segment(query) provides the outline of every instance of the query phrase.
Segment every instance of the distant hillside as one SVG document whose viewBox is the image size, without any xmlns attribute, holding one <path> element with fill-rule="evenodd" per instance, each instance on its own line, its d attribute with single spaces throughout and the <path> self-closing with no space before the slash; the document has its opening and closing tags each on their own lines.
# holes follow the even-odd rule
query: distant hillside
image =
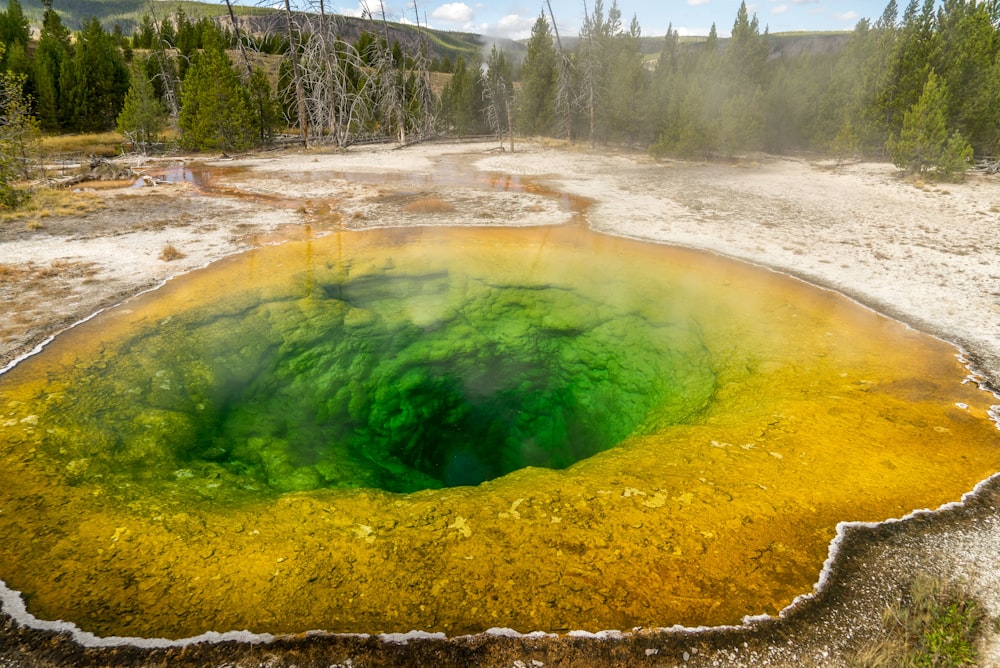
<svg viewBox="0 0 1000 668">
<path fill-rule="evenodd" d="M 843 48 L 851 36 L 851 32 L 796 32 L 792 33 L 777 33 L 768 35 L 772 58 L 785 56 L 792 57 L 808 53 L 812 55 L 835 53 Z M 640 47 L 646 61 L 652 67 L 664 44 L 664 36 L 643 36 L 640 40 Z M 706 37 L 679 37 L 680 47 L 697 49 L 706 41 Z M 563 48 L 573 51 L 580 40 L 577 36 L 562 37 Z M 729 39 L 723 38 L 719 40 L 720 48 L 724 50 Z"/>
<path fill-rule="evenodd" d="M 516 62 L 520 62 L 527 50 L 524 45 L 508 39 L 491 37 L 470 33 L 454 32 L 420 28 L 409 24 L 375 21 L 345 16 L 336 16 L 339 35 L 345 41 L 355 43 L 363 31 L 372 32 L 382 35 L 387 30 L 389 42 L 398 41 L 404 52 L 415 52 L 422 40 L 426 40 L 431 58 L 442 59 L 447 56 L 453 62 L 460 56 L 467 61 L 478 56 L 484 60 L 494 44 Z M 267 15 L 244 16 L 240 18 L 242 28 L 253 34 L 285 33 L 284 14 L 275 12 Z"/>
<path fill-rule="evenodd" d="M 469 33 L 424 29 L 408 24 L 390 23 L 388 27 L 390 40 L 398 41 L 405 51 L 414 49 L 423 37 L 428 42 L 432 58 L 456 60 L 460 55 L 467 60 L 478 55 L 484 59 L 494 43 L 512 62 L 519 63 L 527 52 L 524 42 Z M 79 29 L 85 20 L 95 16 L 109 30 L 117 23 L 125 34 L 131 34 L 143 15 L 149 12 L 149 0 L 53 0 L 53 5 L 70 29 Z M 770 34 L 771 57 L 831 53 L 843 48 L 850 36 L 850 32 L 799 32 Z M 277 10 L 253 6 L 233 5 L 243 29 L 255 34 L 284 32 L 284 15 Z M 152 0 L 159 19 L 175 13 L 180 7 L 191 20 L 206 17 L 228 20 L 225 3 L 207 3 L 188 0 Z M 337 16 L 342 39 L 355 42 L 363 31 L 383 33 L 383 23 L 346 16 Z M 664 36 L 646 36 L 641 38 L 642 51 L 649 59 L 660 53 L 663 45 Z M 35 24 L 40 24 L 43 11 L 41 0 L 21 0 L 25 12 Z M 574 36 L 563 36 L 564 48 L 573 50 L 579 40 Z M 681 43 L 696 48 L 705 38 L 683 37 Z M 722 49 L 728 40 L 720 39 Z"/>
<path fill-rule="evenodd" d="M 390 41 L 398 41 L 404 50 L 414 49 L 422 37 L 428 40 L 431 58 L 456 60 L 460 55 L 467 59 L 478 55 L 484 58 L 494 43 L 512 59 L 519 62 L 526 51 L 524 45 L 508 39 L 487 37 L 475 34 L 422 29 L 412 25 L 389 22 L 388 27 Z M 143 15 L 149 13 L 149 0 L 53 0 L 53 7 L 61 16 L 65 25 L 72 30 L 80 29 L 84 21 L 95 16 L 109 31 L 117 24 L 127 36 L 138 26 Z M 235 12 L 240 18 L 243 29 L 255 34 L 274 32 L 285 33 L 284 13 L 268 8 L 234 5 Z M 167 15 L 174 15 L 180 7 L 191 20 L 205 17 L 229 20 L 225 3 L 212 4 L 185 0 L 154 0 L 152 7 L 160 19 Z M 381 22 L 336 15 L 342 39 L 354 43 L 363 31 L 382 33 L 385 28 Z M 44 11 L 41 0 L 20 0 L 25 13 L 38 28 Z"/>
<path fill-rule="evenodd" d="M 148 12 L 147 0 L 53 0 L 53 7 L 60 15 L 64 24 L 72 30 L 80 29 L 84 21 L 94 16 L 109 30 L 117 23 L 126 34 L 130 34 L 133 28 L 137 26 L 142 15 Z M 171 1 L 156 0 L 153 5 L 158 16 L 176 11 L 177 7 L 182 7 L 189 18 L 194 18 L 222 16 L 227 12 L 224 4 L 210 4 L 185 0 Z M 25 13 L 35 24 L 40 24 L 44 10 L 41 0 L 20 0 Z M 240 14 L 259 14 L 270 13 L 274 10 L 254 7 L 235 7 Z"/>
<path fill-rule="evenodd" d="M 838 52 L 846 46 L 853 32 L 811 32 L 777 33 L 769 36 L 772 57 L 781 56 L 794 57 L 805 54 L 816 55 L 830 54 Z"/>
</svg>

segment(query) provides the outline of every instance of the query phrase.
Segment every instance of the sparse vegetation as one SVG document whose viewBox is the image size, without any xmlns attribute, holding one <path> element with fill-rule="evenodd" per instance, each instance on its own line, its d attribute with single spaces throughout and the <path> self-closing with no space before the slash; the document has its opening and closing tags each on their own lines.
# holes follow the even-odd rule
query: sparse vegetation
<svg viewBox="0 0 1000 668">
<path fill-rule="evenodd" d="M 134 72 L 131 78 L 131 85 L 125 98 L 123 108 L 116 121 L 117 130 L 131 145 L 135 151 L 145 155 L 150 147 L 158 140 L 158 134 L 164 129 L 167 114 L 165 105 L 156 96 L 151 82 L 139 72 Z"/>
<path fill-rule="evenodd" d="M 88 156 L 113 157 L 119 153 L 122 140 L 122 135 L 116 132 L 110 132 L 49 135 L 43 136 L 41 140 L 41 152 L 47 156 Z"/>
<path fill-rule="evenodd" d="M 949 133 L 945 119 L 947 100 L 947 91 L 939 82 L 938 77 L 932 72 L 929 76 L 920 98 L 905 114 L 902 128 L 898 136 L 890 137 L 887 146 L 894 163 L 909 174 L 932 174 L 940 180 L 958 180 L 972 161 L 973 149 L 957 131 Z"/>
<path fill-rule="evenodd" d="M 0 211 L 0 221 L 25 220 L 27 229 L 41 229 L 40 220 L 46 218 L 54 216 L 79 216 L 99 209 L 104 206 L 102 199 L 94 193 L 63 190 L 47 188 L 42 188 L 34 191 L 30 200 L 17 210 Z M 33 223 L 38 226 L 30 227 Z"/>
<path fill-rule="evenodd" d="M 454 211 L 454 207 L 448 202 L 440 198 L 432 197 L 427 197 L 416 200 L 407 204 L 403 208 L 408 213 L 422 215 L 428 215 L 449 213 Z"/>
<path fill-rule="evenodd" d="M 882 634 L 876 643 L 851 657 L 851 665 L 860 668 L 880 668 L 885 667 L 908 668 L 978 666 L 977 642 L 986 625 L 986 615 L 980 603 L 960 587 L 926 575 L 918 575 L 912 583 L 908 595 L 886 608 L 883 614 Z"/>
<path fill-rule="evenodd" d="M 184 258 L 185 254 L 180 251 L 172 244 L 167 244 L 162 250 L 160 256 L 161 260 L 168 262 Z"/>
<path fill-rule="evenodd" d="M 29 97 L 25 94 L 24 89 L 27 79 L 26 75 L 8 70 L 0 72 L 0 209 L 16 209 L 27 201 L 29 194 L 27 190 L 17 186 L 17 182 L 29 177 L 37 157 L 39 132 L 38 122 L 30 113 Z M 0 42 L 0 61 L 4 58 L 7 48 L 6 43 Z"/>
<path fill-rule="evenodd" d="M 60 259 L 56 259 L 46 266 L 30 263 L 23 265 L 0 264 L 0 282 L 30 281 L 37 286 L 53 279 L 85 277 L 92 277 L 99 272 L 94 263 Z"/>
</svg>

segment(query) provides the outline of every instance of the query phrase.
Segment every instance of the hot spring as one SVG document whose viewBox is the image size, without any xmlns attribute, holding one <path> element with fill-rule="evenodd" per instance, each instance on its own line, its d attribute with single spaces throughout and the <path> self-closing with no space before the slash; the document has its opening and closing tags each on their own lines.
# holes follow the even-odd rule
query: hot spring
<svg viewBox="0 0 1000 668">
<path fill-rule="evenodd" d="M 0 377 L 0 576 L 37 618 L 67 620 L 98 635 L 188 637 L 212 630 L 473 633 L 500 626 L 526 632 L 736 624 L 747 614 L 775 613 L 815 584 L 838 521 L 877 521 L 950 502 L 999 469 L 1000 433 L 987 414 L 992 397 L 969 382 L 954 348 L 830 293 L 778 274 L 710 255 L 599 235 L 579 226 L 519 229 L 417 228 L 345 232 L 253 250 L 180 278 L 79 325 Z"/>
</svg>

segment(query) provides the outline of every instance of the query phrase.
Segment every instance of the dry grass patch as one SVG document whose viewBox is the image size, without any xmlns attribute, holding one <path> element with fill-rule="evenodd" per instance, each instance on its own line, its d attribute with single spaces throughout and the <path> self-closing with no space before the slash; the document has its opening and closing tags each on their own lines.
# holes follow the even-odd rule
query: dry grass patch
<svg viewBox="0 0 1000 668">
<path fill-rule="evenodd" d="M 448 202 L 440 198 L 432 197 L 428 197 L 413 201 L 403 207 L 404 211 L 411 214 L 424 215 L 450 213 L 454 211 L 454 207 Z"/>
<path fill-rule="evenodd" d="M 106 157 L 113 157 L 119 153 L 119 148 L 123 140 L 122 136 L 116 132 L 45 136 L 42 140 L 42 152 L 47 155 L 59 154 L 66 155 L 70 154 L 87 156 L 94 155 Z"/>
<path fill-rule="evenodd" d="M 184 254 L 171 244 L 167 244 L 162 250 L 160 256 L 161 260 L 168 262 L 184 258 L 186 254 Z"/>
<path fill-rule="evenodd" d="M 12 283 L 22 279 L 31 273 L 31 269 L 28 267 L 6 264 L 0 264 L 0 284 L 7 283 Z"/>
<path fill-rule="evenodd" d="M 104 204 L 102 199 L 99 195 L 89 192 L 78 192 L 63 190 L 44 188 L 33 192 L 28 202 L 22 207 L 16 210 L 0 212 L 0 221 L 23 220 L 29 221 L 26 229 L 38 229 L 42 227 L 38 220 L 55 216 L 70 216 L 86 214 L 103 208 Z"/>
<path fill-rule="evenodd" d="M 545 137 L 532 137 L 531 141 L 540 145 L 546 148 L 561 148 L 559 149 L 575 148 L 574 144 L 565 139 L 543 136 Z"/>
<path fill-rule="evenodd" d="M 0 264 L 0 283 L 14 283 L 22 281 L 30 282 L 36 287 L 43 283 L 52 279 L 85 277 L 90 278 L 99 273 L 96 263 L 63 259 L 56 259 L 46 266 L 41 266 L 30 263 L 24 265 Z"/>
</svg>

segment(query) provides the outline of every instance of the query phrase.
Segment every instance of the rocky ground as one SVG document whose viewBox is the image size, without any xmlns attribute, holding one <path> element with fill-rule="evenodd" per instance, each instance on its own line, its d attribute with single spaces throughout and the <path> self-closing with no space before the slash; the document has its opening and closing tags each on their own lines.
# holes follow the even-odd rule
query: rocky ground
<svg viewBox="0 0 1000 668">
<path fill-rule="evenodd" d="M 963 184 L 936 185 L 904 180 L 890 164 L 843 164 L 765 157 L 728 164 L 657 162 L 644 156 L 521 143 L 513 153 L 498 151 L 493 144 L 426 144 L 399 150 L 303 151 L 204 163 L 176 160 L 143 166 L 162 181 L 157 186 L 104 188 L 84 195 L 92 204 L 76 213 L 0 222 L 0 302 L 7 316 L 0 321 L 0 367 L 19 359 L 63 328 L 123 299 L 233 252 L 311 230 L 409 224 L 534 224 L 582 221 L 604 232 L 706 249 L 773 268 L 847 294 L 863 304 L 960 346 L 985 384 L 1000 387 L 1000 179 L 973 175 Z M 497 633 L 451 639 L 414 637 L 390 639 L 314 635 L 255 642 L 191 643 L 144 649 L 129 643 L 109 647 L 92 638 L 18 625 L 19 597 L 2 590 L 5 616 L 0 621 L 0 665 L 429 665 L 801 665 L 839 665 L 878 633 L 883 608 L 903 594 L 916 571 L 961 583 L 995 617 L 1000 616 L 1000 485 L 991 480 L 959 506 L 873 527 L 843 526 L 817 594 L 801 601 L 780 619 L 756 620 L 739 629 L 639 630 L 622 635 L 519 636 Z M 1000 665 L 1000 643 L 990 627 L 983 642 L 983 665 Z"/>
</svg>

